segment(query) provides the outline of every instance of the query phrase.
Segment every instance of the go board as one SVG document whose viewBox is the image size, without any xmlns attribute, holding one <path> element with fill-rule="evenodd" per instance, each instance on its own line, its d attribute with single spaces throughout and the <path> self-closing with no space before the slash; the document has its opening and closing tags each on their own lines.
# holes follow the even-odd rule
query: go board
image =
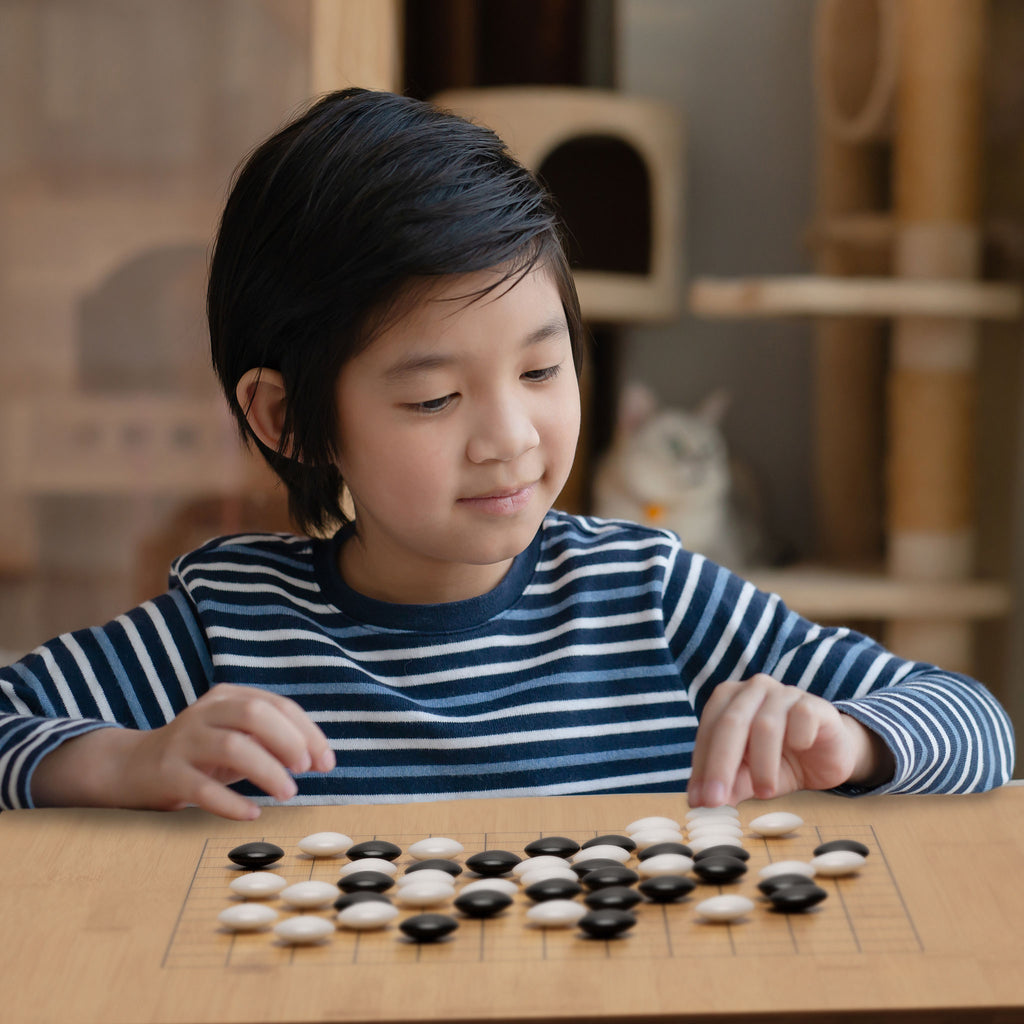
<svg viewBox="0 0 1024 1024">
<path fill-rule="evenodd" d="M 240 872 L 227 858 L 238 837 L 209 836 L 204 841 L 162 964 L 166 968 L 248 969 L 309 963 L 325 967 L 374 963 L 383 965 L 472 963 L 486 961 L 569 960 L 587 962 L 615 960 L 810 955 L 914 954 L 922 951 L 920 938 L 877 836 L 869 824 L 828 827 L 806 823 L 791 836 L 761 839 L 748 835 L 743 842 L 751 856 L 746 876 L 728 885 L 701 884 L 685 900 L 668 904 L 645 903 L 633 908 L 639 923 L 625 936 L 596 942 L 574 929 L 540 929 L 529 925 L 525 912 L 533 903 L 520 892 L 508 910 L 489 921 L 464 918 L 447 903 L 429 909 L 459 918 L 461 927 L 442 943 L 417 944 L 406 938 L 394 925 L 422 910 L 408 909 L 387 929 L 377 932 L 338 931 L 327 944 L 292 948 L 276 940 L 272 932 L 232 933 L 218 926 L 217 913 L 238 901 L 228 885 Z M 857 876 L 818 880 L 830 897 L 807 913 L 786 915 L 771 912 L 756 888 L 758 868 L 781 859 L 810 860 L 817 844 L 836 838 L 858 839 L 871 850 L 867 861 Z M 313 858 L 297 850 L 301 836 L 258 833 L 250 837 L 280 846 L 286 856 L 268 868 L 291 882 L 310 880 L 336 881 L 345 858 Z M 693 907 L 702 899 L 723 892 L 742 894 L 754 900 L 757 909 L 735 924 L 710 925 L 697 917 Z M 465 846 L 465 856 L 484 849 L 506 849 L 523 855 L 524 846 L 541 835 L 536 832 L 471 832 L 448 835 Z M 353 840 L 386 839 L 404 849 L 424 836 L 416 834 L 350 834 Z M 601 830 L 559 833 L 580 843 L 600 835 L 621 832 L 627 822 L 610 822 Z M 283 918 L 294 915 L 277 899 L 261 901 L 279 910 Z M 400 875 L 414 860 L 405 853 L 395 861 Z M 463 883 L 476 876 L 466 871 L 456 882 L 456 894 Z M 311 912 L 332 920 L 334 912 L 328 908 Z M 635 855 L 627 866 L 636 867 Z"/>
<path fill-rule="evenodd" d="M 444 942 L 420 945 L 405 939 L 394 924 L 381 933 L 333 932 L 322 946 L 285 948 L 269 933 L 234 935 L 221 929 L 216 914 L 231 903 L 229 848 L 258 838 L 277 842 L 287 853 L 273 869 L 290 880 L 335 879 L 344 860 L 313 859 L 298 852 L 297 840 L 315 831 L 342 831 L 354 839 L 387 838 L 404 847 L 430 834 L 456 837 L 468 854 L 488 847 L 520 850 L 537 836 L 562 834 L 578 840 L 623 829 L 632 819 L 661 813 L 681 820 L 687 809 L 684 796 L 559 797 L 427 804 L 265 809 L 258 822 L 231 823 L 197 811 L 169 814 L 73 810 L 0 814 L 0 857 L 4 865 L 0 954 L 18 984 L 5 994 L 4 1023 L 135 1024 L 307 1024 L 312 1021 L 385 1022 L 667 1021 L 672 1020 L 759 1021 L 910 1020 L 916 1012 L 929 1021 L 1024 1021 L 1024 884 L 1024 787 L 971 797 L 881 797 L 850 800 L 817 793 L 740 806 L 743 823 L 768 810 L 794 810 L 806 823 L 792 838 L 743 840 L 751 855 L 749 874 L 722 889 L 756 897 L 757 907 L 739 924 L 700 924 L 693 905 L 719 888 L 702 884 L 683 903 L 637 907 L 638 925 L 614 941 L 586 939 L 575 929 L 545 931 L 526 926 L 524 896 L 499 918 L 482 922 L 460 917 L 460 928 Z M 838 837 L 860 839 L 872 851 L 858 876 L 824 881 L 830 897 L 811 913 L 786 916 L 770 912 L 755 890 L 758 866 L 777 859 L 806 859 L 818 842 Z"/>
</svg>

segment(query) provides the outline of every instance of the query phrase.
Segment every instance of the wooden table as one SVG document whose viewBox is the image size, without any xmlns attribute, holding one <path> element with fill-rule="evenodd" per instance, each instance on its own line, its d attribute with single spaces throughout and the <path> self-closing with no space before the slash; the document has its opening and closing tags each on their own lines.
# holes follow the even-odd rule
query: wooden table
<svg viewBox="0 0 1024 1024">
<path fill-rule="evenodd" d="M 819 839 L 849 836 L 866 840 L 872 852 L 859 876 L 823 882 L 831 896 L 811 914 L 783 916 L 771 912 L 763 902 L 740 924 L 702 924 L 693 907 L 715 887 L 702 886 L 682 904 L 639 906 L 637 926 L 616 941 L 589 940 L 574 929 L 544 932 L 524 924 L 525 896 L 500 918 L 483 923 L 465 918 L 451 938 L 435 945 L 415 945 L 393 926 L 377 934 L 336 931 L 322 947 L 283 948 L 269 932 L 235 936 L 219 928 L 216 914 L 234 900 L 226 884 L 237 875 L 225 852 L 238 843 L 266 836 L 288 850 L 277 870 L 288 878 L 337 878 L 339 861 L 306 858 L 293 844 L 311 831 L 338 830 L 358 839 L 382 835 L 405 845 L 430 833 L 459 837 L 468 854 L 482 848 L 516 848 L 543 833 L 581 838 L 621 829 L 640 815 L 686 813 L 685 797 L 660 795 L 473 801 L 431 804 L 266 809 L 257 823 L 232 823 L 195 811 L 168 814 L 74 810 L 11 811 L 0 815 L 0 957 L 4 979 L 0 1018 L 5 1024 L 101 1022 L 105 1024 L 355 1021 L 773 1021 L 1024 1021 L 1024 787 L 969 797 L 880 797 L 855 800 L 810 793 L 740 807 L 744 822 L 767 808 L 795 810 L 807 823 L 791 838 L 747 840 L 752 870 L 728 889 L 757 897 L 756 870 L 770 860 L 806 857 Z"/>
</svg>

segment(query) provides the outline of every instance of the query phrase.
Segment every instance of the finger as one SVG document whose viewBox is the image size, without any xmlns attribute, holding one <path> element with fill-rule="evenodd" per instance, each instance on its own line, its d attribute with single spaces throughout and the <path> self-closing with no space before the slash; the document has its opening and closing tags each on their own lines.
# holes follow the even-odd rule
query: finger
<svg viewBox="0 0 1024 1024">
<path fill-rule="evenodd" d="M 734 695 L 741 689 L 743 684 L 738 681 L 723 681 L 717 685 L 706 704 L 701 714 L 691 759 L 691 773 L 687 788 L 688 801 L 691 806 L 698 806 L 707 801 L 704 786 L 710 739 L 714 732 L 716 722 Z"/>
<path fill-rule="evenodd" d="M 816 743 L 823 724 L 822 711 L 819 701 L 812 695 L 804 693 L 790 710 L 785 737 L 785 747 L 799 754 L 810 750 Z M 833 710 L 830 704 L 826 710 Z"/>
<path fill-rule="evenodd" d="M 792 687 L 781 685 L 769 691 L 751 724 L 746 756 L 753 794 L 761 799 L 769 799 L 777 794 L 783 747 L 788 737 L 791 720 L 791 711 L 804 694 Z"/>
<path fill-rule="evenodd" d="M 205 731 L 196 741 L 191 755 L 184 758 L 188 763 L 219 783 L 247 780 L 275 799 L 281 801 L 289 800 L 297 793 L 297 786 L 291 775 L 280 761 L 261 744 L 245 733 L 237 730 L 213 728 Z"/>
<path fill-rule="evenodd" d="M 305 747 L 310 759 L 310 769 L 324 772 L 332 770 L 336 764 L 334 752 L 326 736 L 321 729 L 311 718 L 305 709 L 292 699 L 276 694 L 269 694 L 276 707 L 287 717 L 303 736 Z"/>
<path fill-rule="evenodd" d="M 284 711 L 286 700 L 266 691 L 234 686 L 230 691 L 218 695 L 218 699 L 212 701 L 206 719 L 207 723 L 218 728 L 246 734 L 262 747 L 291 772 L 299 773 L 308 771 L 312 764 L 312 756 L 307 746 L 305 734 L 292 716 Z"/>
<path fill-rule="evenodd" d="M 702 782 L 701 798 L 706 804 L 715 805 L 723 803 L 733 788 L 737 772 L 743 760 L 748 741 L 750 726 L 766 696 L 765 677 L 754 676 L 732 694 L 727 704 L 711 721 L 702 720 L 697 734 L 709 727 L 704 737 L 705 745 L 699 778 Z"/>
<path fill-rule="evenodd" d="M 192 782 L 192 797 L 188 802 L 202 809 L 225 818 L 242 821 L 254 820 L 260 813 L 259 806 L 245 797 L 200 771 L 193 769 L 195 777 Z"/>
</svg>

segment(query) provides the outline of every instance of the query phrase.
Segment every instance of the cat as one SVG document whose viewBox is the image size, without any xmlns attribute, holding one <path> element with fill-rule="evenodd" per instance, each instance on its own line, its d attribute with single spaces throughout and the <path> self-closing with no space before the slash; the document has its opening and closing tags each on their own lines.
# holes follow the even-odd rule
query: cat
<svg viewBox="0 0 1024 1024">
<path fill-rule="evenodd" d="M 732 461 L 720 424 L 730 401 L 724 391 L 715 391 L 693 409 L 660 408 L 653 393 L 645 386 L 634 383 L 623 388 L 612 444 L 598 466 L 593 485 L 593 511 L 599 517 L 624 519 L 674 531 L 689 549 L 733 570 L 759 563 L 765 549 L 765 539 L 756 514 L 752 481 Z"/>
</svg>

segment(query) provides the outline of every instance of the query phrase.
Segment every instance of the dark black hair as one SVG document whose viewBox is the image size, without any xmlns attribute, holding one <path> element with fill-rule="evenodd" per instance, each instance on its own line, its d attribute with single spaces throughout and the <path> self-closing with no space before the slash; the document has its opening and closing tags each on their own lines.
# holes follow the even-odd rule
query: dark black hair
<svg viewBox="0 0 1024 1024">
<path fill-rule="evenodd" d="M 336 465 L 336 383 L 342 366 L 366 345 L 414 281 L 501 267 L 508 282 L 538 265 L 546 268 L 558 287 L 568 324 L 577 374 L 581 366 L 582 330 L 577 296 L 551 200 L 533 175 L 513 158 L 493 131 L 426 103 L 390 93 L 350 89 L 328 95 L 261 145 L 244 161 L 227 200 L 212 257 L 207 302 L 213 364 L 245 440 L 256 444 L 287 488 L 291 515 L 301 528 L 318 532 L 346 520 L 341 505 L 343 483 Z M 240 377 L 257 366 L 277 370 L 283 377 L 287 400 L 281 449 L 272 452 L 254 436 L 235 394 Z"/>
</svg>

